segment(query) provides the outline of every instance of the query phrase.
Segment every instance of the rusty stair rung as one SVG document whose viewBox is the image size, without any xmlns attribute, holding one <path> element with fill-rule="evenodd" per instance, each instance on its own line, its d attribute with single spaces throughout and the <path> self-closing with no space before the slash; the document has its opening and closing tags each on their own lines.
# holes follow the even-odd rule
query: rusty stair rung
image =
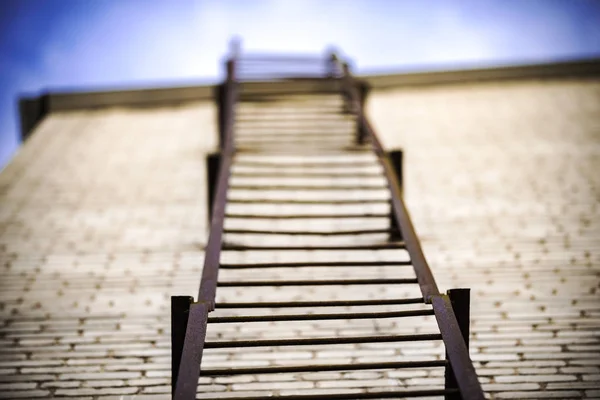
<svg viewBox="0 0 600 400">
<path fill-rule="evenodd" d="M 362 279 L 339 279 L 317 280 L 269 280 L 265 281 L 261 280 L 235 281 L 221 281 L 217 283 L 217 287 L 263 287 L 302 286 L 330 286 L 361 285 L 381 285 L 404 284 L 414 284 L 418 283 L 417 279 L 385 278 L 366 278 Z"/>
<path fill-rule="evenodd" d="M 339 205 L 372 204 L 389 204 L 390 199 L 317 199 L 228 199 L 228 203 L 235 204 L 290 204 L 313 205 Z"/>
<path fill-rule="evenodd" d="M 400 318 L 434 315 L 433 309 L 424 309 L 422 310 L 409 310 L 397 311 L 375 312 L 337 313 L 315 314 L 298 314 L 276 315 L 264 315 L 246 316 L 248 315 L 236 316 L 208 317 L 208 323 L 232 323 L 255 322 L 273 322 L 296 321 L 338 320 L 365 319 Z"/>
<path fill-rule="evenodd" d="M 365 267 L 388 266 L 408 266 L 412 265 L 410 261 L 321 261 L 323 262 L 316 261 L 312 262 L 284 262 L 262 263 L 253 263 L 249 264 L 241 263 L 224 263 L 220 265 L 220 269 L 244 269 L 267 268 L 289 268 L 312 267 Z"/>
<path fill-rule="evenodd" d="M 236 139 L 236 143 L 243 141 L 261 141 L 259 142 L 285 139 L 290 140 L 295 140 L 310 141 L 314 142 L 317 138 L 321 139 L 322 134 L 312 133 L 304 134 L 306 133 L 280 133 L 282 132 L 272 133 L 264 132 L 259 134 L 255 133 L 248 133 L 240 135 Z M 353 132 L 336 132 L 326 138 L 325 141 L 337 141 L 353 139 Z"/>
<path fill-rule="evenodd" d="M 443 339 L 440 333 L 433 333 L 431 334 L 397 335 L 360 336 L 346 337 L 309 338 L 295 339 L 275 339 L 253 340 L 219 341 L 214 342 L 206 341 L 204 347 L 213 349 L 218 348 L 265 347 L 288 346 L 323 345 L 340 344 L 388 343 L 393 342 L 420 341 L 435 341 Z"/>
<path fill-rule="evenodd" d="M 229 243 L 224 243 L 222 249 L 228 251 L 310 251 L 328 250 L 337 251 L 348 251 L 353 250 L 357 251 L 374 250 L 405 249 L 405 245 L 404 242 L 390 242 L 388 243 L 365 245 L 324 245 L 302 246 L 292 245 L 270 246 L 245 245 Z"/>
<path fill-rule="evenodd" d="M 239 159 L 235 161 L 237 166 L 265 166 L 280 169 L 287 167 L 295 167 L 293 168 L 302 167 L 349 167 L 366 166 L 371 167 L 379 165 L 376 160 L 362 161 L 330 162 L 311 162 L 307 161 L 293 162 L 288 161 L 284 162 L 276 161 L 272 162 L 240 160 Z"/>
<path fill-rule="evenodd" d="M 389 213 L 355 214 L 282 214 L 278 215 L 274 214 L 242 214 L 228 213 L 225 217 L 235 219 L 272 219 L 276 220 L 285 219 L 361 219 L 384 218 L 390 218 Z"/>
<path fill-rule="evenodd" d="M 444 360 L 425 360 L 423 361 L 405 361 L 393 362 L 365 363 L 325 364 L 308 365 L 253 367 L 227 368 L 209 368 L 202 370 L 202 376 L 220 376 L 235 375 L 258 374 L 289 373 L 318 372 L 345 371 L 368 370 L 393 369 L 428 368 L 445 366 L 448 363 Z M 346 394 L 344 398 L 348 398 L 348 394 Z M 355 392 L 352 397 L 356 396 Z"/>
<path fill-rule="evenodd" d="M 317 191 L 335 191 L 339 190 L 348 191 L 357 191 L 376 190 L 380 191 L 388 189 L 383 185 L 334 185 L 330 186 L 320 185 L 267 185 L 261 184 L 247 185 L 235 184 L 230 186 L 230 190 L 245 190 L 268 191 L 272 190 L 276 191 L 299 190 L 306 191 L 304 190 Z"/>
<path fill-rule="evenodd" d="M 262 148 L 258 146 L 254 147 L 236 147 L 236 153 L 241 154 L 264 154 L 285 156 L 288 155 L 296 155 L 309 156 L 316 155 L 325 156 L 346 155 L 350 152 L 357 153 L 362 153 L 366 154 L 368 152 L 362 147 L 358 147 L 354 146 L 350 147 L 332 146 L 323 146 L 319 147 L 315 146 L 296 146 L 292 149 L 290 149 L 289 145 L 280 145 L 270 148 Z"/>
<path fill-rule="evenodd" d="M 421 297 L 417 298 L 385 299 L 350 300 L 316 301 L 303 301 L 281 302 L 217 302 L 216 309 L 271 308 L 292 308 L 315 307 L 337 307 L 360 306 L 400 305 L 411 304 L 417 304 L 424 303 L 424 299 Z"/>
<path fill-rule="evenodd" d="M 290 395 L 276 396 L 277 399 L 286 400 L 340 400 L 355 399 L 359 400 L 366 399 L 377 399 L 421 397 L 425 397 L 451 395 L 455 395 L 460 392 L 456 389 L 423 389 L 421 390 L 409 390 L 375 391 L 352 393 L 327 393 L 326 395 L 320 394 L 306 394 Z M 228 395 L 227 400 L 263 400 L 269 396 L 259 396 L 229 397 Z M 211 398 L 201 397 L 205 400 L 216 400 L 221 398 L 219 397 Z"/>
<path fill-rule="evenodd" d="M 282 178 L 297 177 L 308 178 L 306 177 L 315 178 L 383 178 L 382 172 L 378 171 L 374 173 L 344 172 L 314 172 L 292 171 L 283 172 L 285 171 L 269 172 L 260 171 L 244 172 L 237 172 L 233 171 L 231 176 L 245 178 Z"/>
<path fill-rule="evenodd" d="M 225 229 L 223 233 L 230 234 L 264 235 L 270 235 L 315 236 L 343 236 L 348 235 L 352 236 L 388 233 L 398 232 L 392 229 L 375 229 L 353 230 L 327 231 L 304 231 L 270 230 L 233 229 Z"/>
</svg>

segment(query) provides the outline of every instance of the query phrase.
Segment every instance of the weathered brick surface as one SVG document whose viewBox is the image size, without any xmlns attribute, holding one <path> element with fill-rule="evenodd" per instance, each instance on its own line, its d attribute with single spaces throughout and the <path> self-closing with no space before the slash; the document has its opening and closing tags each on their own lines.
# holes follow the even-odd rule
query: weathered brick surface
<svg viewBox="0 0 600 400">
<path fill-rule="evenodd" d="M 216 139 L 212 106 L 204 103 L 155 110 L 108 110 L 55 114 L 46 119 L 8 167 L 0 173 L 0 386 L 0 398 L 129 398 L 167 398 L 170 391 L 169 295 L 197 293 L 206 233 L 204 154 L 214 148 Z M 472 355 L 485 390 L 491 398 L 599 398 L 600 297 L 599 216 L 600 124 L 600 83 L 591 81 L 567 80 L 461 85 L 374 92 L 368 105 L 371 118 L 386 146 L 405 148 L 405 188 L 407 203 L 440 288 L 472 287 Z M 280 394 L 352 392 L 388 387 L 441 384 L 438 368 L 412 372 L 299 374 L 200 379 L 200 390 L 225 399 L 232 391 L 260 395 L 273 390 Z M 205 366 L 219 366 L 354 362 L 442 357 L 444 349 L 438 345 L 413 346 L 407 344 L 337 345 L 327 348 L 282 348 L 277 356 L 254 349 L 246 351 L 206 350 Z M 432 317 L 421 317 L 410 320 L 296 323 L 274 325 L 263 323 L 248 328 L 233 323 L 208 332 L 211 339 L 257 338 L 429 332 L 436 327 Z M 403 251 L 323 254 L 317 252 L 259 253 L 226 253 L 224 261 L 236 262 L 348 259 L 406 259 Z M 301 289 L 278 290 L 221 288 L 219 300 L 272 300 L 295 299 L 304 294 Z M 410 287 L 366 287 L 365 297 L 411 297 L 420 295 Z M 320 221 L 309 228 L 322 229 L 384 226 L 385 220 L 368 221 Z M 322 299 L 355 297 L 353 288 L 331 291 L 319 287 L 308 295 Z M 371 277 L 411 277 L 410 269 L 380 267 L 368 270 Z M 295 270 L 298 279 L 314 276 L 336 277 L 336 270 Z M 265 212 L 265 205 L 230 206 L 230 212 Z M 251 226 L 293 229 L 298 225 L 270 221 Z M 363 206 L 336 210 L 379 212 L 387 209 Z M 224 272 L 221 279 L 250 278 L 249 274 Z M 298 212 L 298 208 L 283 206 L 266 210 L 280 213 Z M 273 279 L 289 278 L 288 272 L 269 270 Z M 288 238 L 275 238 L 271 243 L 304 243 Z M 227 227 L 242 228 L 249 225 L 231 219 Z M 329 195 L 346 198 L 353 194 L 339 192 Z M 249 197 L 261 194 L 250 191 L 236 194 Z M 368 237 L 370 241 L 386 240 L 384 235 Z M 352 274 L 367 276 L 359 267 Z M 354 243 L 340 237 L 338 243 Z M 355 179 L 345 183 L 366 183 Z"/>
<path fill-rule="evenodd" d="M 382 92 L 373 96 L 369 105 L 372 118 L 388 147 L 405 147 L 406 199 L 433 271 L 441 288 L 472 287 L 471 351 L 480 376 L 491 376 L 492 383 L 483 387 L 496 398 L 596 398 L 600 382 L 597 374 L 600 337 L 600 258 L 598 254 L 600 239 L 600 174 L 600 85 L 597 81 L 566 80 L 493 83 L 466 86 L 460 85 Z"/>
<path fill-rule="evenodd" d="M 169 296 L 174 293 L 193 295 L 197 291 L 202 263 L 202 248 L 206 237 L 205 176 L 203 155 L 215 145 L 213 109 L 210 104 L 192 104 L 159 110 L 109 110 L 53 114 L 44 121 L 0 176 L 0 341 L 0 398 L 123 398 L 168 385 L 170 376 Z"/>
</svg>

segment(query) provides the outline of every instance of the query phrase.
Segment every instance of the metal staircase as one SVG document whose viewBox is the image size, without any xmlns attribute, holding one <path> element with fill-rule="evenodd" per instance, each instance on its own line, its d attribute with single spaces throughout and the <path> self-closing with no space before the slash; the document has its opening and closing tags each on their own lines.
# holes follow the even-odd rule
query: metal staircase
<svg viewBox="0 0 600 400">
<path fill-rule="evenodd" d="M 235 56 L 227 62 L 227 80 L 216 90 L 219 109 L 220 152 L 207 157 L 210 232 L 198 299 L 182 296 L 172 297 L 173 393 L 174 399 L 223 398 L 236 399 L 260 399 L 272 396 L 288 399 L 371 399 L 439 396 L 448 399 L 480 399 L 484 397 L 468 353 L 469 289 L 457 289 L 441 295 L 425 259 L 402 198 L 402 151 L 385 152 L 363 111 L 366 85 L 352 77 L 347 66 L 333 54 L 323 57 Z M 357 387 L 350 384 L 356 373 L 371 373 L 378 377 L 370 387 Z M 411 379 L 411 375 L 445 377 L 440 381 Z"/>
</svg>

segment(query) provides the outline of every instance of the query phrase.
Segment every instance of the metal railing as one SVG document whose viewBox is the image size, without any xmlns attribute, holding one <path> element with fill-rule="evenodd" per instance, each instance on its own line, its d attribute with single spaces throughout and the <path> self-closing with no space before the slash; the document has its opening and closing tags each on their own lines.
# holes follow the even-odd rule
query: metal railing
<svg viewBox="0 0 600 400">
<path fill-rule="evenodd" d="M 237 61 L 236 66 L 236 73 L 239 80 L 244 81 L 260 81 L 316 79 L 321 79 L 325 77 L 339 77 L 342 72 L 336 60 L 329 57 L 310 55 L 297 55 L 291 54 L 287 55 L 281 54 L 275 56 L 271 54 L 242 54 Z"/>
<path fill-rule="evenodd" d="M 238 86 L 235 74 L 236 60 L 235 53 L 227 63 L 227 75 L 224 83 L 218 88 L 219 116 L 219 133 L 221 152 L 217 155 L 212 155 L 208 160 L 208 198 L 210 225 L 210 231 L 205 251 L 205 256 L 200 288 L 197 301 L 188 296 L 176 296 L 172 298 L 172 396 L 177 399 L 194 399 L 196 394 L 202 356 L 206 338 L 206 332 L 209 312 L 214 310 L 224 228 L 225 212 L 234 148 L 233 132 L 236 98 L 238 94 Z"/>
<path fill-rule="evenodd" d="M 341 63 L 343 85 L 342 90 L 351 108 L 357 114 L 357 140 L 360 144 L 369 139 L 383 168 L 391 195 L 391 224 L 399 229 L 412 263 L 425 302 L 433 305 L 434 313 L 446 347 L 449 364 L 446 373 L 446 387 L 457 387 L 463 399 L 483 399 L 483 393 L 468 351 L 470 310 L 470 298 L 468 289 L 454 289 L 445 294 L 440 293 L 424 254 L 403 200 L 401 176 L 401 153 L 386 153 L 378 137 L 364 112 L 365 99 L 366 95 L 363 83 L 355 79 L 351 74 L 347 63 Z"/>
<path fill-rule="evenodd" d="M 340 62 L 334 54 L 323 57 L 304 57 L 240 56 L 237 50 L 234 54 L 227 64 L 227 79 L 217 89 L 217 100 L 219 108 L 219 133 L 221 153 L 208 156 L 208 195 L 210 230 L 205 256 L 204 267 L 197 301 L 188 296 L 176 296 L 172 298 L 172 378 L 173 398 L 182 400 L 195 398 L 204 348 L 213 348 L 302 345 L 319 345 L 349 343 L 393 342 L 423 340 L 443 340 L 446 350 L 446 360 L 432 361 L 412 361 L 359 364 L 238 368 L 234 370 L 204 369 L 201 375 L 208 376 L 302 372 L 431 367 L 438 366 L 446 367 L 444 390 L 391 391 L 320 396 L 308 395 L 282 396 L 289 399 L 335 398 L 387 398 L 432 395 L 444 395 L 446 399 L 483 399 L 483 393 L 468 352 L 469 328 L 469 289 L 454 289 L 445 294 L 440 293 L 424 255 L 402 197 L 402 152 L 386 152 L 364 113 L 364 104 L 368 87 L 352 76 L 347 64 Z M 284 308 L 426 303 L 431 304 L 432 310 L 344 313 L 208 317 L 215 308 L 217 286 L 273 286 L 273 281 L 218 282 L 219 269 L 286 267 L 307 266 L 311 263 L 231 264 L 221 265 L 221 252 L 224 247 L 224 233 L 258 233 L 267 234 L 275 232 L 249 230 L 225 230 L 226 207 L 234 152 L 234 120 L 240 81 L 251 81 L 257 77 L 261 80 L 305 78 L 340 81 L 341 94 L 345 99 L 345 112 L 356 116 L 356 141 L 359 145 L 370 142 L 381 166 L 390 195 L 390 229 L 385 230 L 396 243 L 358 247 L 329 245 L 317 246 L 263 246 L 253 247 L 231 244 L 225 245 L 228 250 L 245 249 L 278 250 L 311 249 L 337 250 L 403 248 L 408 252 L 417 279 L 358 279 L 320 280 L 277 282 L 277 286 L 384 284 L 419 284 L 422 299 L 356 300 L 321 302 L 302 301 L 290 302 L 240 302 L 219 304 L 219 308 Z M 434 334 L 298 339 L 243 340 L 206 342 L 207 324 L 214 323 L 311 320 L 328 319 L 408 317 L 434 314 L 441 333 Z M 352 262 L 317 263 L 320 267 L 353 266 Z M 402 265 L 376 261 L 353 263 L 359 265 Z M 369 231 L 340 231 L 327 234 L 351 234 L 374 233 Z M 295 69 L 300 65 L 309 65 L 308 72 Z M 294 65 L 289 69 L 274 70 L 285 65 Z M 344 200 L 337 200 L 330 204 L 344 204 Z M 296 204 L 303 204 L 303 200 L 296 200 Z"/>
</svg>

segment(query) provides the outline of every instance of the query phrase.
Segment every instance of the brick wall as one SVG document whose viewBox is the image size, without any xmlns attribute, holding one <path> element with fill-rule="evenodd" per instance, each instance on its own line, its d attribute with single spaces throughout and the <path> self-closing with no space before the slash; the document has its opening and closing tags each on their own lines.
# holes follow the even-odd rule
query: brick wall
<svg viewBox="0 0 600 400">
<path fill-rule="evenodd" d="M 369 107 L 372 118 L 387 147 L 405 147 L 405 196 L 430 264 L 441 288 L 472 287 L 472 355 L 485 390 L 499 398 L 600 398 L 600 155 L 600 81 L 565 80 L 446 86 L 383 92 L 372 97 Z"/>
<path fill-rule="evenodd" d="M 196 294 L 199 284 L 206 227 L 204 154 L 216 144 L 212 105 L 191 104 L 181 107 L 136 111 L 123 109 L 55 114 L 46 119 L 0 176 L 0 257 L 1 261 L 0 298 L 0 398 L 72 397 L 83 398 L 141 393 L 170 392 L 170 294 Z"/>
<path fill-rule="evenodd" d="M 197 293 L 206 233 L 204 154 L 215 146 L 216 140 L 212 105 L 192 104 L 179 107 L 142 110 L 112 109 L 54 114 L 45 120 L 0 176 L 0 398 L 68 397 L 73 398 L 168 397 L 170 380 L 169 295 Z M 445 86 L 376 92 L 369 101 L 370 116 L 387 147 L 403 146 L 405 150 L 405 186 L 407 202 L 440 288 L 472 286 L 472 354 L 484 387 L 491 398 L 600 398 L 600 258 L 598 254 L 600 211 L 600 83 L 589 81 L 564 80 Z M 254 391 L 269 388 L 283 394 L 318 389 L 324 392 L 341 384 L 337 373 L 316 381 L 308 373 L 300 380 L 291 374 L 274 383 L 247 376 L 235 381 L 200 380 L 204 390 Z M 401 371 L 387 375 L 354 373 L 350 390 L 404 383 L 428 385 L 441 379 L 426 373 L 407 376 Z M 419 354 L 439 358 L 441 347 L 396 350 L 388 345 L 357 348 L 365 359 Z M 213 352 L 204 361 L 220 365 L 241 360 L 259 365 L 271 361 L 274 355 L 256 353 L 232 357 Z M 311 350 L 291 350 L 277 356 L 281 362 L 308 357 L 318 360 L 346 359 L 343 345 L 333 354 L 317 354 Z M 317 331 L 344 334 L 338 328 L 322 324 Z M 377 327 L 382 331 L 414 328 L 392 325 Z M 310 330 L 290 327 L 297 334 L 311 335 Z M 253 333 L 267 337 L 271 327 Z M 351 332 L 361 332 L 361 326 L 353 326 Z"/>
</svg>

